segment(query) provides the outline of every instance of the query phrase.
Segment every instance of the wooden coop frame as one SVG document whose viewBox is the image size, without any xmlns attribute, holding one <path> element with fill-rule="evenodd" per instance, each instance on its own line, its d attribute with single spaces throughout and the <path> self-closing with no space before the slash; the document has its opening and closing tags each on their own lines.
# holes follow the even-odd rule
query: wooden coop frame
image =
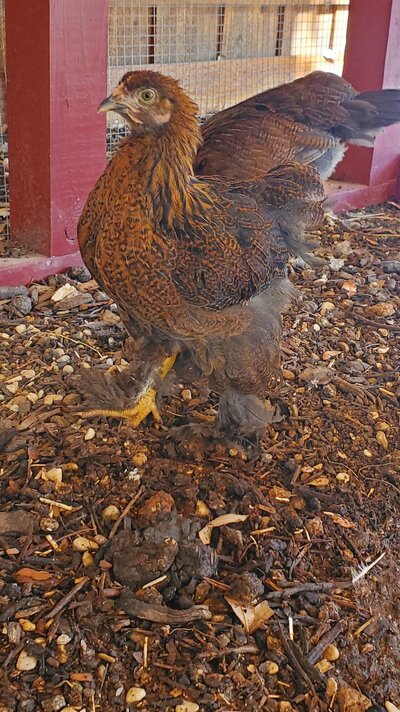
<svg viewBox="0 0 400 712">
<path fill-rule="evenodd" d="M 105 117 L 96 113 L 97 105 L 107 92 L 108 26 L 109 0 L 42 0 L 38 3 L 27 0 L 6 0 L 5 24 L 6 28 L 7 108 L 10 173 L 10 208 L 11 240 L 16 240 L 31 251 L 31 256 L 0 259 L 0 285 L 27 284 L 81 263 L 76 238 L 76 224 L 86 196 L 105 166 Z M 343 74 L 360 92 L 383 88 L 400 88 L 400 63 L 398 55 L 398 38 L 400 34 L 400 0 L 350 0 L 350 6 Z M 328 183 L 327 191 L 335 196 L 336 210 L 357 208 L 399 196 L 400 126 L 393 126 L 378 137 L 374 148 L 351 147 L 337 171 L 336 180 Z"/>
</svg>

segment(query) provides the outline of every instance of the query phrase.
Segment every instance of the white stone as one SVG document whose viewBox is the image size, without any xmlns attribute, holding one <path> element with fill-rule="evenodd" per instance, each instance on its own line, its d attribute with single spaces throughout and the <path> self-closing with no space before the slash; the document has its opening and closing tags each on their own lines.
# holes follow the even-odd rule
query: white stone
<svg viewBox="0 0 400 712">
<path fill-rule="evenodd" d="M 146 697 L 146 692 L 143 688 L 135 687 L 130 687 L 126 694 L 126 703 L 128 704 L 132 704 L 136 703 L 140 701 Z"/>
<path fill-rule="evenodd" d="M 17 670 L 22 671 L 30 671 L 36 668 L 37 662 L 37 658 L 29 654 L 24 648 L 20 653 L 17 660 L 16 665 Z"/>
</svg>

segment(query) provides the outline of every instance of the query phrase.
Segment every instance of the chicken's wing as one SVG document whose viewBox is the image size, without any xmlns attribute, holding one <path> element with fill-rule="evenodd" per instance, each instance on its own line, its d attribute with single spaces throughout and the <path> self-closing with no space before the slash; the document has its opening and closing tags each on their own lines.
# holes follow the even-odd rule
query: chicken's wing
<svg viewBox="0 0 400 712">
<path fill-rule="evenodd" d="M 199 150 L 194 169 L 198 175 L 214 175 L 244 180 L 263 175 L 275 166 L 292 161 L 313 165 L 318 171 L 323 181 L 329 178 L 344 154 L 348 143 L 372 146 L 377 133 L 383 128 L 400 121 L 400 90 L 387 90 L 359 93 L 343 78 L 331 73 L 316 71 L 304 77 L 258 94 L 209 118 L 202 126 L 203 144 Z"/>
</svg>

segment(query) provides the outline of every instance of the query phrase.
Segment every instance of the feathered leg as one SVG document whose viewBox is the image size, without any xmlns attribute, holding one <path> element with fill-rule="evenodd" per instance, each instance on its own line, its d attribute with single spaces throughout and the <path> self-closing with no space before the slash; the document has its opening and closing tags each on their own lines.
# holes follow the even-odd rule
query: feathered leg
<svg viewBox="0 0 400 712">
<path fill-rule="evenodd" d="M 89 417 L 101 416 L 127 420 L 132 427 L 136 427 L 151 413 L 156 423 L 161 421 L 161 417 L 156 403 L 156 399 L 158 386 L 166 377 L 173 367 L 177 356 L 176 353 L 165 358 L 156 366 L 152 368 L 139 391 L 136 395 L 132 404 L 119 408 L 95 408 L 80 412 L 79 415 Z"/>
<path fill-rule="evenodd" d="M 228 447 L 235 448 L 243 454 L 254 456 L 259 452 L 262 439 L 265 433 L 267 424 L 273 420 L 274 409 L 268 407 L 257 396 L 245 394 L 233 389 L 227 389 L 221 396 L 219 404 L 218 415 L 214 418 L 207 417 L 206 423 L 191 423 L 171 429 L 168 436 L 182 444 L 186 443 L 187 448 L 203 449 L 206 440 L 220 442 Z"/>
<path fill-rule="evenodd" d="M 216 423 L 216 432 L 220 439 L 244 449 L 257 450 L 265 433 L 267 423 L 271 421 L 273 411 L 269 412 L 264 404 L 259 398 L 254 395 L 244 394 L 234 389 L 228 389 L 221 395 Z"/>
</svg>

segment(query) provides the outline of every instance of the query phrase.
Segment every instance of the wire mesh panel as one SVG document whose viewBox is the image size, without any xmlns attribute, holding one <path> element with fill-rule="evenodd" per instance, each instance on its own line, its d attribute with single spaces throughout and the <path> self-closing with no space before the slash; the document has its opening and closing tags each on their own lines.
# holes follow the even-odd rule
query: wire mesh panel
<svg viewBox="0 0 400 712">
<path fill-rule="evenodd" d="M 4 0 L 0 0 L 0 233 L 1 245 L 9 236 L 9 201 L 8 178 L 9 174 L 8 159 L 7 124 L 6 113 L 6 76 L 5 53 L 5 15 Z"/>
<path fill-rule="evenodd" d="M 113 88 L 126 70 L 146 67 L 176 77 L 198 103 L 201 120 L 258 92 L 289 81 L 316 69 L 341 73 L 344 55 L 349 0 L 338 0 L 334 3 L 328 0 L 263 0 L 151 0 L 111 0 L 109 23 L 109 90 Z M 110 154 L 127 129 L 112 113 L 108 118 L 107 150 Z"/>
</svg>

